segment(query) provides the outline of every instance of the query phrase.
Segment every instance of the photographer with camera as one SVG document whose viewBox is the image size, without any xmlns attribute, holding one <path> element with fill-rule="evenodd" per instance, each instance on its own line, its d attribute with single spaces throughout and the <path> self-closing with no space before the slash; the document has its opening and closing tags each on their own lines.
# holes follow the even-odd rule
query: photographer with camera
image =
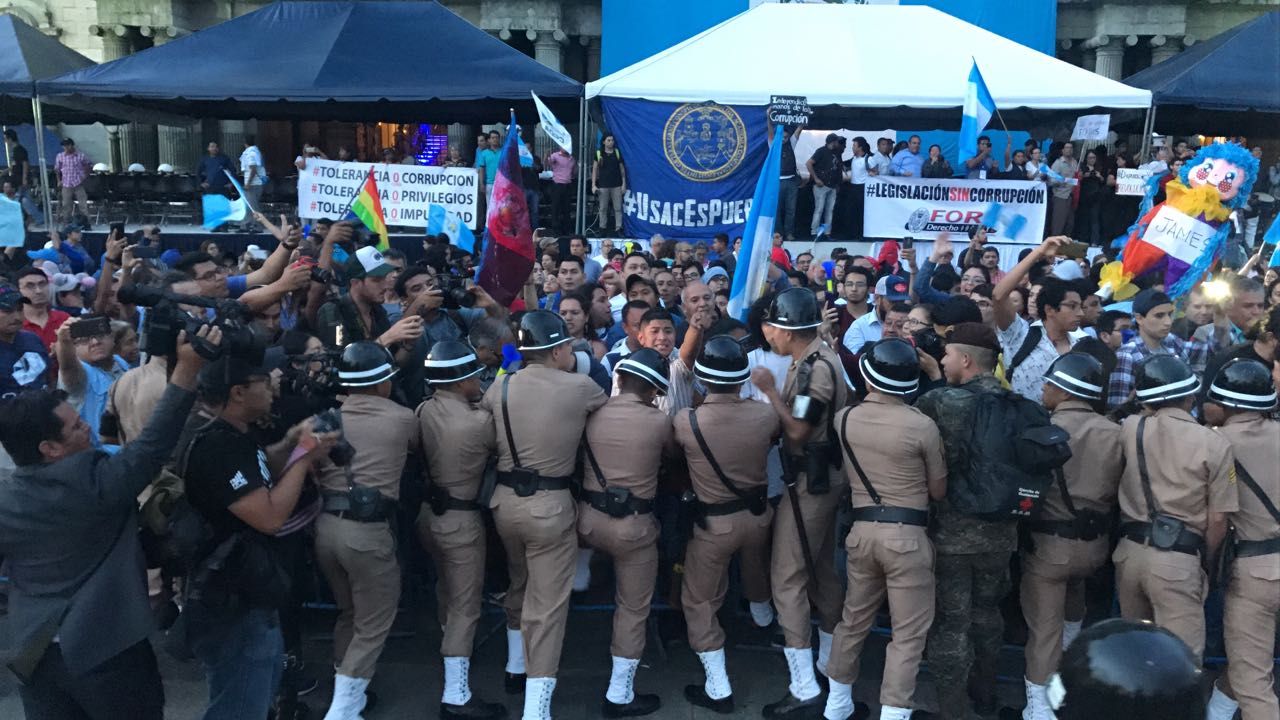
<svg viewBox="0 0 1280 720">
<path fill-rule="evenodd" d="M 176 362 L 169 383 L 149 422 L 137 438 L 113 457 L 93 449 L 88 425 L 58 391 L 32 390 L 5 401 L 0 412 L 0 441 L 18 467 L 8 482 L 0 483 L 0 552 L 8 562 L 10 581 L 8 610 L 11 636 L 9 667 L 24 681 L 20 692 L 27 717 L 84 717 L 161 720 L 164 700 L 156 659 L 147 638 L 153 627 L 138 536 L 137 497 L 177 446 L 183 423 L 194 403 L 197 374 L 207 361 L 185 336 L 179 340 Z M 207 353 L 220 344 L 220 329 L 205 327 L 200 329 L 197 344 Z"/>
<path fill-rule="evenodd" d="M 249 353 L 228 352 L 200 373 L 200 398 L 215 417 L 196 430 L 179 466 L 191 507 L 210 525 L 213 536 L 191 566 L 184 613 L 188 646 L 204 665 L 209 689 L 209 706 L 203 717 L 207 720 L 266 717 L 283 668 L 283 641 L 276 608 L 289 601 L 290 580 L 272 540 L 293 513 L 301 494 L 307 473 L 337 444 L 339 433 L 314 431 L 312 419 L 292 428 L 281 443 L 265 449 L 256 441 L 252 426 L 271 411 L 273 394 L 269 368 Z"/>
<path fill-rule="evenodd" d="M 397 372 L 390 351 L 374 342 L 362 341 L 346 345 L 338 364 L 338 380 L 347 396 L 340 409 L 321 415 L 345 436 L 346 443 L 315 466 L 323 501 L 323 512 L 316 520 L 316 560 L 332 591 L 339 611 L 334 630 L 335 689 L 327 720 L 357 720 L 366 703 L 366 691 L 395 618 L 400 595 L 400 576 L 393 525 L 402 473 L 408 454 L 418 447 L 418 425 L 412 412 L 391 400 L 392 378 Z"/>
<path fill-rule="evenodd" d="M 391 324 L 382 305 L 390 275 L 396 271 L 395 267 L 387 263 L 376 247 L 366 246 L 357 250 L 346 267 L 348 295 L 325 303 L 318 309 L 315 327 L 320 338 L 330 347 L 343 347 L 350 343 L 367 340 L 376 342 L 392 351 L 399 364 L 407 360 L 408 354 L 403 347 L 421 337 L 423 332 L 421 316 L 407 314 L 395 324 Z"/>
</svg>

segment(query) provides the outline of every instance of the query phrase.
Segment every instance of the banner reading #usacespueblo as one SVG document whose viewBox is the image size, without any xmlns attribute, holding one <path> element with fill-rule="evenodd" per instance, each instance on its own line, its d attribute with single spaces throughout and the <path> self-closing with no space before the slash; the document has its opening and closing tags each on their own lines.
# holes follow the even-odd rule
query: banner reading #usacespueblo
<svg viewBox="0 0 1280 720">
<path fill-rule="evenodd" d="M 615 135 L 626 168 L 627 188 L 623 203 L 624 231 L 631 237 L 648 238 L 657 232 L 668 238 L 710 240 L 716 233 L 739 234 L 747 219 L 756 184 L 767 152 L 765 107 L 729 106 L 712 103 L 664 103 L 641 100 L 603 98 L 605 124 Z M 594 162 L 597 154 L 593 148 L 588 160 Z"/>
</svg>

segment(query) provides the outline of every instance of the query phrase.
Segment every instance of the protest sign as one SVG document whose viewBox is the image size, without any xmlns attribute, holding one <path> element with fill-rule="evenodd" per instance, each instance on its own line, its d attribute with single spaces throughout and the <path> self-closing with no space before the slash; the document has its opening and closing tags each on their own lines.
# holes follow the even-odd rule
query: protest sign
<svg viewBox="0 0 1280 720">
<path fill-rule="evenodd" d="M 1071 138 L 1075 140 L 1096 141 L 1105 142 L 1108 138 L 1110 114 L 1099 114 L 1082 116 L 1077 119 Z"/>
<path fill-rule="evenodd" d="M 1023 217 L 1025 221 L 1003 223 L 997 228 L 987 227 L 990 241 L 1034 245 L 1043 237 L 1047 197 L 1047 186 L 1040 182 L 1012 180 L 927 179 L 904 177 L 873 177 L 865 184 L 864 233 L 865 238 L 894 238 L 909 235 L 918 240 L 936 239 L 940 233 L 963 234 L 982 223 L 993 203 L 998 203 L 1002 213 L 1011 218 Z"/>
<path fill-rule="evenodd" d="M 1148 170 L 1130 168 L 1117 169 L 1116 194 L 1126 196 L 1145 196 L 1147 181 L 1152 173 Z"/>
<path fill-rule="evenodd" d="M 1203 254 L 1216 231 L 1213 227 L 1165 204 L 1149 224 L 1142 237 L 1143 241 L 1164 251 L 1170 256 L 1188 264 L 1193 264 Z"/>
<path fill-rule="evenodd" d="M 461 221 L 473 229 L 478 228 L 477 204 L 479 192 L 477 172 L 472 168 L 450 168 L 329 161 L 311 158 L 298 179 L 298 215 L 303 218 L 328 218 L 337 220 L 359 191 L 372 167 L 386 224 L 424 228 L 428 225 L 430 204 L 439 205 L 456 214 Z"/>
<path fill-rule="evenodd" d="M 770 121 L 777 125 L 802 125 L 808 125 L 812 112 L 805 96 L 785 96 L 773 95 L 771 99 L 768 113 Z"/>
</svg>

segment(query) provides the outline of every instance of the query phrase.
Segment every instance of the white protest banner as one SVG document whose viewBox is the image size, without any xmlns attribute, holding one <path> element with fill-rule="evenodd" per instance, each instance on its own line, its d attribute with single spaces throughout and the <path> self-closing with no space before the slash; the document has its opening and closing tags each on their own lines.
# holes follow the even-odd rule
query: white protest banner
<svg viewBox="0 0 1280 720">
<path fill-rule="evenodd" d="M 1165 251 L 1169 255 L 1188 264 L 1194 264 L 1204 251 L 1216 232 L 1213 227 L 1165 204 L 1147 228 L 1141 239 L 1145 242 Z"/>
<path fill-rule="evenodd" d="M 1097 141 L 1105 142 L 1108 138 L 1110 114 L 1080 116 L 1077 120 L 1071 138 L 1074 140 Z"/>
<path fill-rule="evenodd" d="M 983 222 L 984 216 L 993 203 L 998 203 L 1010 217 L 1023 216 L 1027 222 L 1020 223 L 1015 237 L 1004 236 L 1005 227 L 988 228 L 988 237 L 994 242 L 1036 245 L 1043 236 L 1046 213 L 1047 186 L 1041 182 L 1015 180 L 928 179 L 907 177 L 872 177 L 865 185 L 864 238 L 898 238 L 909 236 L 919 240 L 934 240 L 943 232 L 961 236 Z"/>
<path fill-rule="evenodd" d="M 1151 171 L 1133 168 L 1119 168 L 1117 172 L 1116 194 L 1127 196 L 1145 196 L 1147 182 L 1151 175 Z"/>
<path fill-rule="evenodd" d="M 473 230 L 477 228 L 478 218 L 477 205 L 479 193 L 477 171 L 473 168 L 448 168 L 376 163 L 342 162 L 309 158 L 298 179 L 298 215 L 303 218 L 328 218 L 336 220 L 359 191 L 372 166 L 386 224 L 424 228 L 428 225 L 430 204 L 439 205 L 454 213 Z"/>
</svg>

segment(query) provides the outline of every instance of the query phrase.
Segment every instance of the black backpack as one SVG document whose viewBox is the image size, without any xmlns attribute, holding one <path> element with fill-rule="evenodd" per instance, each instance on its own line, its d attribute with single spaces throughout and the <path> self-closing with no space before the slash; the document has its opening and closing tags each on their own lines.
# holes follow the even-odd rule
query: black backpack
<svg viewBox="0 0 1280 720">
<path fill-rule="evenodd" d="M 1030 517 L 1039 506 L 1044 493 L 1053 479 L 1053 471 L 1061 467 L 1070 459 L 1069 434 L 1062 428 L 1051 423 L 1047 411 L 1040 405 L 1019 395 L 1007 391 L 975 393 L 974 410 L 963 473 L 958 478 L 949 478 L 947 497 L 957 511 L 991 520 Z"/>
</svg>

